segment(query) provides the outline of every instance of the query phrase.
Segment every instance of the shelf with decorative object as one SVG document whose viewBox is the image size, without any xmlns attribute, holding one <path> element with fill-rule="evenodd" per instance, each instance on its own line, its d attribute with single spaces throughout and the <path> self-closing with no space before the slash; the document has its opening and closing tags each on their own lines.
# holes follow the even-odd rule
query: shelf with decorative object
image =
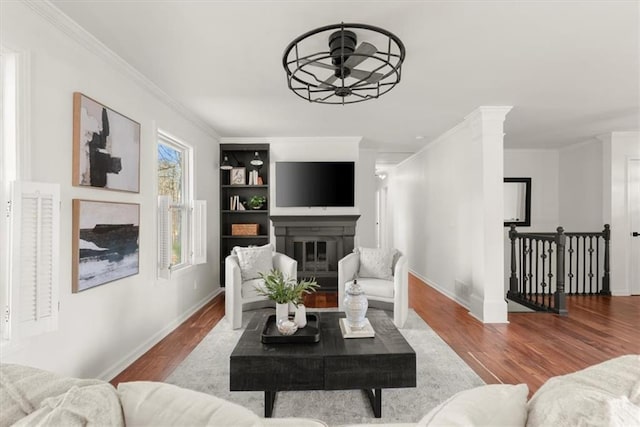
<svg viewBox="0 0 640 427">
<path fill-rule="evenodd" d="M 220 144 L 220 280 L 221 286 L 225 285 L 224 259 L 230 253 L 234 246 L 265 245 L 271 240 L 267 232 L 270 228 L 269 211 L 269 144 L 243 144 Z M 255 235 L 238 235 L 232 232 L 233 226 L 242 228 L 243 226 L 258 227 Z M 260 209 L 252 208 L 260 205 Z M 262 200 L 262 204 L 255 202 Z"/>
</svg>

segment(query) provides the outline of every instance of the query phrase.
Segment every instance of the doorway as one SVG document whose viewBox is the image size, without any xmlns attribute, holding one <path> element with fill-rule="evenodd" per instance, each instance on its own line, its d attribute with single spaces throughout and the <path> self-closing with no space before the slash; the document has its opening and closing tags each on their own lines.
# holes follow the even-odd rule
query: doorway
<svg viewBox="0 0 640 427">
<path fill-rule="evenodd" d="M 628 165 L 628 204 L 630 224 L 630 257 L 629 261 L 630 267 L 630 291 L 632 295 L 640 295 L 640 262 L 637 261 L 640 260 L 640 159 L 630 159 Z"/>
</svg>

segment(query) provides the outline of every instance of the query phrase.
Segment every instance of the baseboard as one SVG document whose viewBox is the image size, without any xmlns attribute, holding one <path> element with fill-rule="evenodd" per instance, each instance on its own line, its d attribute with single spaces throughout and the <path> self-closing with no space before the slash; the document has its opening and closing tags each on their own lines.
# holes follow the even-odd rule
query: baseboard
<svg viewBox="0 0 640 427">
<path fill-rule="evenodd" d="M 179 326 L 196 312 L 220 294 L 224 292 L 223 288 L 218 288 L 186 311 L 132 351 L 119 361 L 96 377 L 105 381 L 109 381 L 114 378 L 135 361 Z"/>
<path fill-rule="evenodd" d="M 426 285 L 434 289 L 440 293 L 458 304 L 468 310 L 471 310 L 467 301 L 462 300 L 452 293 L 445 288 L 441 286 L 436 282 L 421 275 L 412 270 L 408 270 L 412 275 L 416 277 Z"/>
</svg>

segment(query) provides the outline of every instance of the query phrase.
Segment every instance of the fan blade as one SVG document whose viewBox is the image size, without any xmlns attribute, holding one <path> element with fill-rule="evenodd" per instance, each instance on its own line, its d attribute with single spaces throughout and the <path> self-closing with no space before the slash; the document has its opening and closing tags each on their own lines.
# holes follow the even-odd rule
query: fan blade
<svg viewBox="0 0 640 427">
<path fill-rule="evenodd" d="M 352 69 L 363 61 L 369 56 L 373 56 L 377 52 L 377 48 L 373 45 L 367 42 L 362 42 L 358 47 L 349 57 L 344 63 L 345 67 Z"/>
<path fill-rule="evenodd" d="M 364 80 L 369 83 L 376 83 L 382 79 L 384 75 L 380 73 L 373 73 L 366 71 L 356 69 L 352 69 L 350 75 L 354 78 L 360 80 Z"/>
<path fill-rule="evenodd" d="M 333 83 L 337 78 L 335 75 L 332 75 L 319 85 L 321 86 L 319 87 L 326 88 L 331 88 Z"/>
<path fill-rule="evenodd" d="M 301 65 L 304 66 L 308 65 L 334 70 L 337 68 L 335 66 L 316 61 L 312 60 L 310 60 L 306 62 Z"/>
</svg>

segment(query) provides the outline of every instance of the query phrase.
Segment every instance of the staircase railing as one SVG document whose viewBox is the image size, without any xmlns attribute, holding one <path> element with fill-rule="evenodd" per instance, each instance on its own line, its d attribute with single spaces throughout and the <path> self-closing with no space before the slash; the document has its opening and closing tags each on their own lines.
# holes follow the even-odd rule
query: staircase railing
<svg viewBox="0 0 640 427">
<path fill-rule="evenodd" d="M 601 232 L 580 232 L 565 233 L 563 227 L 558 227 L 555 233 L 519 233 L 512 224 L 509 234 L 511 244 L 510 277 L 507 298 L 535 310 L 553 312 L 563 315 L 567 315 L 566 294 L 579 295 L 611 295 L 609 277 L 609 252 L 610 228 L 608 223 Z"/>
</svg>

